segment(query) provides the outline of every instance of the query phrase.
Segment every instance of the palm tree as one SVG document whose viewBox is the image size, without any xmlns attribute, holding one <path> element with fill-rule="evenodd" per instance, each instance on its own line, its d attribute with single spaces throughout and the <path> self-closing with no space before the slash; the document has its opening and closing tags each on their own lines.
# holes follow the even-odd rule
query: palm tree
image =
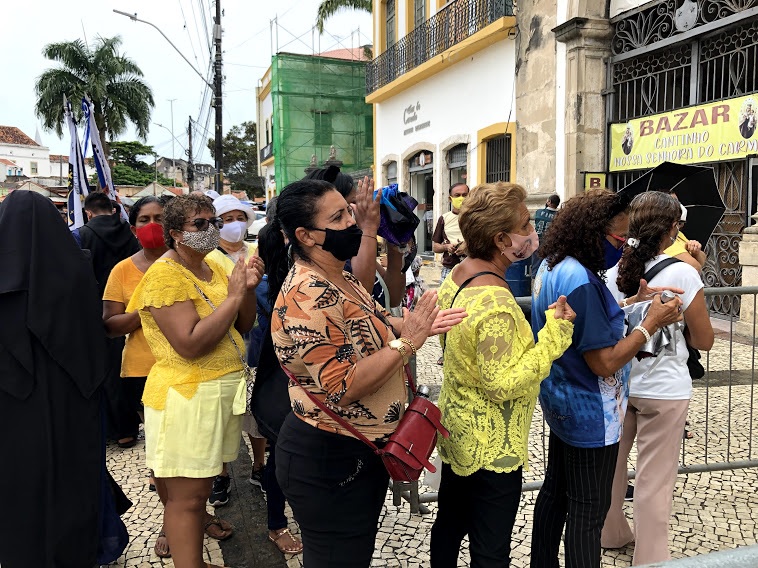
<svg viewBox="0 0 758 568">
<path fill-rule="evenodd" d="M 324 22 L 337 12 L 343 9 L 352 9 L 365 11 L 371 13 L 372 9 L 372 0 L 322 0 L 318 8 L 316 25 L 320 34 L 324 32 Z"/>
<path fill-rule="evenodd" d="M 35 112 L 47 130 L 54 130 L 61 138 L 63 131 L 64 116 L 63 101 L 64 94 L 71 101 L 77 116 L 81 115 L 78 103 L 87 94 L 94 104 L 94 118 L 100 132 L 104 150 L 108 154 L 107 140 L 112 140 L 125 131 L 128 122 L 133 123 L 140 139 L 144 140 L 148 132 L 154 101 L 151 89 L 142 79 L 143 73 L 136 63 L 118 52 L 121 41 L 119 35 L 111 38 L 98 38 L 93 46 L 88 46 L 80 40 L 47 44 L 43 50 L 43 56 L 61 65 L 47 70 L 38 78 L 35 87 L 37 99 Z"/>
</svg>

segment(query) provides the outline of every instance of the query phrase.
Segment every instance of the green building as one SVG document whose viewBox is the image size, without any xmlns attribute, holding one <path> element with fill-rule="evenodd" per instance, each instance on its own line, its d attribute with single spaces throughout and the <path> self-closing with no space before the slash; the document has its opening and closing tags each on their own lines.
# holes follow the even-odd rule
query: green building
<svg viewBox="0 0 758 568">
<path fill-rule="evenodd" d="M 339 50 L 315 56 L 285 53 L 280 53 L 272 57 L 272 65 L 264 76 L 258 89 L 258 146 L 260 150 L 260 174 L 264 177 L 269 197 L 278 192 L 291 182 L 303 178 L 314 157 L 317 166 L 321 166 L 328 160 L 333 146 L 334 160 L 342 162 L 341 170 L 347 173 L 370 168 L 373 162 L 373 107 L 365 102 L 365 76 L 366 62 L 362 60 L 363 48 Z"/>
</svg>

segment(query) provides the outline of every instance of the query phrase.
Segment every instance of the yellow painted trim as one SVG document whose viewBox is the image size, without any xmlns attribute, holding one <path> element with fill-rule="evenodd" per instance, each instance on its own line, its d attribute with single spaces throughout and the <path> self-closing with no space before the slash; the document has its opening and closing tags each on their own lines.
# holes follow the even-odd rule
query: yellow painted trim
<svg viewBox="0 0 758 568">
<path fill-rule="evenodd" d="M 501 181 L 507 181 L 514 182 L 514 176 L 516 169 L 516 122 L 499 122 L 477 131 L 477 185 L 485 183 L 486 177 L 486 142 L 490 139 L 503 134 L 511 134 L 511 179 Z"/>
<path fill-rule="evenodd" d="M 448 0 L 436 0 L 436 10 L 439 11 L 444 5 L 448 3 Z"/>
<path fill-rule="evenodd" d="M 258 99 L 262 102 L 271 91 L 271 82 L 270 82 L 262 88 L 259 89 Z"/>
<path fill-rule="evenodd" d="M 406 35 L 413 31 L 414 28 L 413 24 L 414 16 L 413 12 L 414 0 L 405 0 L 406 10 Z"/>
<path fill-rule="evenodd" d="M 375 55 L 375 57 L 384 52 L 387 48 L 386 41 L 386 6 L 388 2 L 393 2 L 395 5 L 395 31 L 396 39 L 395 37 L 396 44 L 399 39 L 398 17 L 397 0 L 375 0 L 379 7 L 378 11 L 374 12 L 378 14 L 379 20 L 379 26 L 380 36 L 376 42 L 377 48 Z"/>
<path fill-rule="evenodd" d="M 373 157 L 372 164 L 371 168 L 374 173 L 374 178 L 376 178 L 376 163 L 378 158 L 377 155 L 377 129 L 376 110 L 376 106 L 372 104 L 373 122 L 373 129 L 372 133 L 373 137 Z"/>
<path fill-rule="evenodd" d="M 407 72 L 388 84 L 367 96 L 365 100 L 370 104 L 380 103 L 402 92 L 424 80 L 446 69 L 456 63 L 494 44 L 507 38 L 509 33 L 516 25 L 516 18 L 512 16 L 506 16 L 494 22 L 478 32 L 453 46 L 447 50 Z"/>
<path fill-rule="evenodd" d="M 268 166 L 275 162 L 275 156 L 271 155 L 273 156 L 271 156 L 262 162 L 260 164 L 261 168 L 263 166 Z"/>
</svg>

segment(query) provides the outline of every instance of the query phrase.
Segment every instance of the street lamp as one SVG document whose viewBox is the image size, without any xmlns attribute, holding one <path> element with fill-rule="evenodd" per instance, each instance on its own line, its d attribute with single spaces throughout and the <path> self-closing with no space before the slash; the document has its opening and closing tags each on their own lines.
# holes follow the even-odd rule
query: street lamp
<svg viewBox="0 0 758 568">
<path fill-rule="evenodd" d="M 203 81 L 207 85 L 211 88 L 214 93 L 215 123 L 215 189 L 220 195 L 223 191 L 222 177 L 223 159 L 222 91 L 222 52 L 221 45 L 222 41 L 221 12 L 220 0 L 215 0 L 215 14 L 213 32 L 213 38 L 215 47 L 214 78 L 213 84 L 209 83 L 205 78 L 173 43 L 162 30 L 152 23 L 138 18 L 137 15 L 114 9 L 114 13 L 127 17 L 133 21 L 146 24 L 157 30 Z"/>
</svg>

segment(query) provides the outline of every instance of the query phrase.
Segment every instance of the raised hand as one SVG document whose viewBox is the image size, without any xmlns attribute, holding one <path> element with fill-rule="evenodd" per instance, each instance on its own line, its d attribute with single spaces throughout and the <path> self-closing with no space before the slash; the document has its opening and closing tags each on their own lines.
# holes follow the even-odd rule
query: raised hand
<svg viewBox="0 0 758 568">
<path fill-rule="evenodd" d="M 252 256 L 246 264 L 245 268 L 246 280 L 246 289 L 250 291 L 255 289 L 261 281 L 265 271 L 265 266 L 263 260 L 257 256 Z"/>
<path fill-rule="evenodd" d="M 437 305 L 437 291 L 427 291 L 420 298 L 413 312 L 404 309 L 403 336 L 409 339 L 417 349 L 421 347 L 427 338 L 432 334 L 432 330 L 436 319 L 440 311 Z"/>
<path fill-rule="evenodd" d="M 563 319 L 568 321 L 573 322 L 576 317 L 576 314 L 567 302 L 567 296 L 561 295 L 556 302 L 550 305 L 548 309 L 555 309 L 554 318 L 557 319 Z"/>
<path fill-rule="evenodd" d="M 357 224 L 366 235 L 376 236 L 380 223 L 380 205 L 382 193 L 380 189 L 374 198 L 374 179 L 365 178 L 357 183 L 356 200 L 353 210 Z"/>
<path fill-rule="evenodd" d="M 246 283 L 246 264 L 244 258 L 240 258 L 236 263 L 228 279 L 228 297 L 242 301 L 247 290 Z"/>
</svg>

